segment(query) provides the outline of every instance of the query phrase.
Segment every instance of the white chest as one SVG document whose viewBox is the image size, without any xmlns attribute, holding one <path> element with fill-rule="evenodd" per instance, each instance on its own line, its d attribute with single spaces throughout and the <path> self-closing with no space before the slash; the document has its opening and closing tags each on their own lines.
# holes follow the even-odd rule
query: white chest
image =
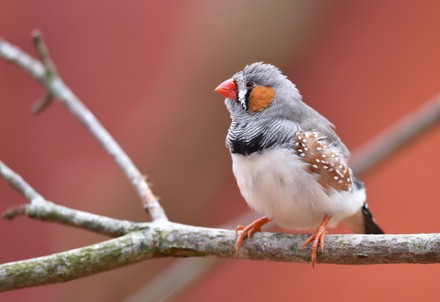
<svg viewBox="0 0 440 302">
<path fill-rule="evenodd" d="M 344 192 L 340 193 L 335 191 L 327 194 L 316 180 L 316 176 L 309 173 L 304 169 L 304 164 L 290 149 L 277 148 L 265 151 L 260 154 L 256 153 L 247 156 L 232 154 L 233 170 L 241 193 L 250 207 L 274 220 L 279 225 L 288 229 L 308 229 L 318 227 L 325 214 L 332 215 L 330 226 L 334 226 L 340 220 L 353 214 L 361 207 L 365 199 L 365 194 L 354 194 L 350 192 Z"/>
</svg>

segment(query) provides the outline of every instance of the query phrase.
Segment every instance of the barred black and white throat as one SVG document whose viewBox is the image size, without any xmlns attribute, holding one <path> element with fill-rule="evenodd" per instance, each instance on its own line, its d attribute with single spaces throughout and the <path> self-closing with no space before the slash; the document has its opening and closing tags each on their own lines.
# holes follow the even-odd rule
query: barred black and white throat
<svg viewBox="0 0 440 302">
<path fill-rule="evenodd" d="M 273 65 L 258 62 L 247 66 L 217 87 L 215 91 L 226 97 L 225 103 L 232 119 L 226 139 L 226 144 L 231 153 L 233 164 L 233 171 L 242 195 L 250 207 L 263 214 L 281 226 L 290 229 L 308 229 L 317 227 L 325 216 L 331 217 L 329 227 L 335 226 L 339 221 L 344 221 L 356 232 L 364 233 L 368 232 L 377 233 L 383 232 L 375 223 L 365 202 L 366 198 L 365 189 L 361 182 L 354 178 L 348 164 L 349 152 L 335 132 L 331 123 L 316 111 L 304 103 L 296 86 Z"/>
</svg>

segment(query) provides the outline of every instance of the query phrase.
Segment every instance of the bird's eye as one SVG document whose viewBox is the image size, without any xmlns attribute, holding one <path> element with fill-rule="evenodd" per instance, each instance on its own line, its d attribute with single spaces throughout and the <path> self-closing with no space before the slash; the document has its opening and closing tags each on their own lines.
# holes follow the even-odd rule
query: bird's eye
<svg viewBox="0 0 440 302">
<path fill-rule="evenodd" d="M 251 81 L 250 81 L 246 83 L 246 88 L 253 88 L 255 85 L 255 83 Z"/>
</svg>

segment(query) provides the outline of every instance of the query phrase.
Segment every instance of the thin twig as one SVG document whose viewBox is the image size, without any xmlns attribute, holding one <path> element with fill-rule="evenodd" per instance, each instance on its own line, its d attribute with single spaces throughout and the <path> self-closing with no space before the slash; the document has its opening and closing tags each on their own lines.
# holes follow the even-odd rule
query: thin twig
<svg viewBox="0 0 440 302">
<path fill-rule="evenodd" d="M 42 34 L 38 29 L 34 29 L 31 34 L 33 42 L 41 61 L 45 68 L 45 76 L 49 82 L 50 81 L 59 76 L 55 65 L 51 59 L 47 48 L 42 38 Z M 37 114 L 41 112 L 48 107 L 52 103 L 53 97 L 52 93 L 46 92 L 45 96 L 38 102 L 33 105 L 31 109 L 33 114 Z"/>
<path fill-rule="evenodd" d="M 85 247 L 48 256 L 0 265 L 0 291 L 68 281 L 153 258 L 166 257 L 212 257 L 305 263 L 310 261 L 310 250 L 300 248 L 307 235 L 296 235 L 276 233 L 255 233 L 252 241 L 246 241 L 237 255 L 234 251 L 235 231 L 197 227 L 171 223 L 154 222 L 146 224 L 144 230 L 133 232 L 121 237 Z M 440 263 L 440 234 L 419 234 L 415 235 L 326 235 L 326 250 L 318 254 L 318 263 L 345 264 L 357 264 L 422 263 Z"/>
<path fill-rule="evenodd" d="M 20 50 L 20 49 L 13 45 L 0 38 L 0 57 L 4 58 L 5 60 L 14 64 L 18 66 L 32 77 L 37 80 L 40 84 L 45 85 L 45 69 L 43 65 L 38 61 L 34 59 L 26 53 Z"/>
<path fill-rule="evenodd" d="M 8 220 L 12 220 L 20 216 L 26 215 L 26 208 L 28 205 L 29 204 L 24 204 L 22 205 L 17 206 L 10 208 L 9 208 L 2 214 L 2 218 Z"/>
<path fill-rule="evenodd" d="M 42 99 L 33 104 L 31 108 L 31 112 L 36 115 L 37 114 L 41 113 L 44 109 L 48 108 L 51 103 L 52 103 L 53 97 L 50 93 L 46 93 Z"/>
<path fill-rule="evenodd" d="M 13 208 L 7 210 L 3 215 L 5 219 L 14 219 L 19 216 L 24 215 L 30 218 L 48 222 L 54 222 L 82 229 L 111 237 L 117 237 L 122 236 L 130 232 L 138 230 L 143 227 L 146 223 L 139 223 L 107 217 L 69 208 L 64 206 L 58 205 L 52 202 L 45 200 L 36 204 L 26 204 Z"/>
<path fill-rule="evenodd" d="M 55 65 L 52 60 L 49 54 L 49 52 L 45 44 L 41 33 L 39 29 L 34 29 L 31 34 L 32 39 L 35 47 L 40 59 L 43 64 L 45 68 L 46 76 L 46 78 L 51 79 L 53 79 L 58 76 L 57 70 Z"/>
<path fill-rule="evenodd" d="M 1 39 L 0 40 L 0 56 L 24 69 L 29 74 L 43 85 L 48 93 L 59 101 L 77 118 L 102 146 L 105 150 L 114 160 L 125 174 L 135 189 L 142 202 L 145 209 L 150 215 L 153 220 L 162 220 L 167 221 L 168 219 L 162 207 L 146 182 L 145 178 L 136 167 L 131 160 L 103 126 L 99 122 L 96 118 L 64 83 L 56 71 L 55 65 L 53 64 L 41 35 L 37 33 L 32 36 L 39 55 L 45 63 L 50 65 L 52 72 L 48 71 L 46 67 L 16 47 Z"/>
<path fill-rule="evenodd" d="M 58 205 L 45 199 L 39 194 L 19 175 L 7 166 L 0 160 L 0 175 L 16 190 L 28 199 L 30 203 L 11 208 L 5 211 L 2 216 L 6 219 L 13 219 L 19 216 L 24 215 L 38 220 L 55 222 L 79 228 L 114 237 L 125 235 L 129 232 L 137 230 L 143 227 L 143 225 L 129 221 L 111 218 L 73 209 Z"/>
<path fill-rule="evenodd" d="M 18 174 L 1 161 L 0 162 L 0 175 L 7 181 L 10 186 L 20 193 L 27 199 L 32 203 L 40 201 L 44 199 L 40 194 L 36 192 L 32 186 L 31 186 Z"/>
</svg>

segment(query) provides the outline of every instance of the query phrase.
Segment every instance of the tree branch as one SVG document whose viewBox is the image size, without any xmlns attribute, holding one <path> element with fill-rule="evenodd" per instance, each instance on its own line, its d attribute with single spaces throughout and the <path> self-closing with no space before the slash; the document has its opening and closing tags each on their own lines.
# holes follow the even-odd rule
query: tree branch
<svg viewBox="0 0 440 302">
<path fill-rule="evenodd" d="M 0 175 L 15 189 L 26 197 L 31 203 L 9 209 L 3 214 L 3 218 L 10 219 L 10 220 L 22 215 L 25 215 L 31 218 L 47 221 L 55 222 L 75 227 L 84 229 L 113 237 L 121 236 L 138 229 L 144 225 L 128 221 L 115 219 L 72 209 L 58 205 L 45 199 L 39 194 L 19 175 L 7 166 L 0 160 Z"/>
<path fill-rule="evenodd" d="M 149 259 L 161 257 L 212 257 L 304 263 L 310 262 L 309 250 L 299 248 L 307 236 L 276 233 L 255 233 L 251 241 L 246 241 L 238 254 L 234 254 L 235 231 L 197 227 L 167 222 L 147 223 L 143 230 L 133 232 L 121 237 L 77 249 L 42 257 L 0 265 L 0 291 L 68 281 L 121 267 Z M 419 234 L 415 235 L 326 235 L 326 247 L 324 252 L 319 253 L 318 258 L 319 263 L 344 264 L 425 263 L 440 263 L 440 234 Z"/>
<path fill-rule="evenodd" d="M 47 80 L 51 80 L 56 77 L 58 77 L 58 73 L 55 65 L 51 59 L 47 48 L 44 42 L 41 37 L 41 33 L 38 29 L 34 29 L 31 35 L 33 42 L 41 61 L 45 68 L 45 76 Z M 46 92 L 45 96 L 38 102 L 33 105 L 31 109 L 32 109 L 32 113 L 37 114 L 41 112 L 49 106 L 52 102 L 53 96 L 50 92 Z"/>
<path fill-rule="evenodd" d="M 131 160 L 108 132 L 99 122 L 96 118 L 64 83 L 56 71 L 55 65 L 53 64 L 41 35 L 38 31 L 34 31 L 33 36 L 34 43 L 37 47 L 38 52 L 46 66 L 37 61 L 16 47 L 1 39 L 0 40 L 0 57 L 4 58 L 8 61 L 17 65 L 42 84 L 45 89 L 47 94 L 54 97 L 58 100 L 77 118 L 102 146 L 106 152 L 110 155 L 124 173 L 134 187 L 142 202 L 144 207 L 148 212 L 153 220 L 168 220 L 165 212 L 151 190 L 146 181 L 145 176 L 141 174 Z"/>
<path fill-rule="evenodd" d="M 41 220 L 41 221 L 54 222 L 78 228 L 113 237 L 121 236 L 133 231 L 138 230 L 143 227 L 146 223 L 137 223 L 125 220 L 121 220 L 107 217 L 69 208 L 64 206 L 58 205 L 49 201 L 45 201 L 37 204 L 27 204 L 7 210 L 2 216 L 6 219 L 13 219 L 21 215 L 25 215 L 30 218 Z"/>
<path fill-rule="evenodd" d="M 21 176 L 16 173 L 0 160 L 0 175 L 7 181 L 10 186 L 19 192 L 32 203 L 37 202 L 45 199 L 41 195 L 36 192 Z"/>
</svg>

